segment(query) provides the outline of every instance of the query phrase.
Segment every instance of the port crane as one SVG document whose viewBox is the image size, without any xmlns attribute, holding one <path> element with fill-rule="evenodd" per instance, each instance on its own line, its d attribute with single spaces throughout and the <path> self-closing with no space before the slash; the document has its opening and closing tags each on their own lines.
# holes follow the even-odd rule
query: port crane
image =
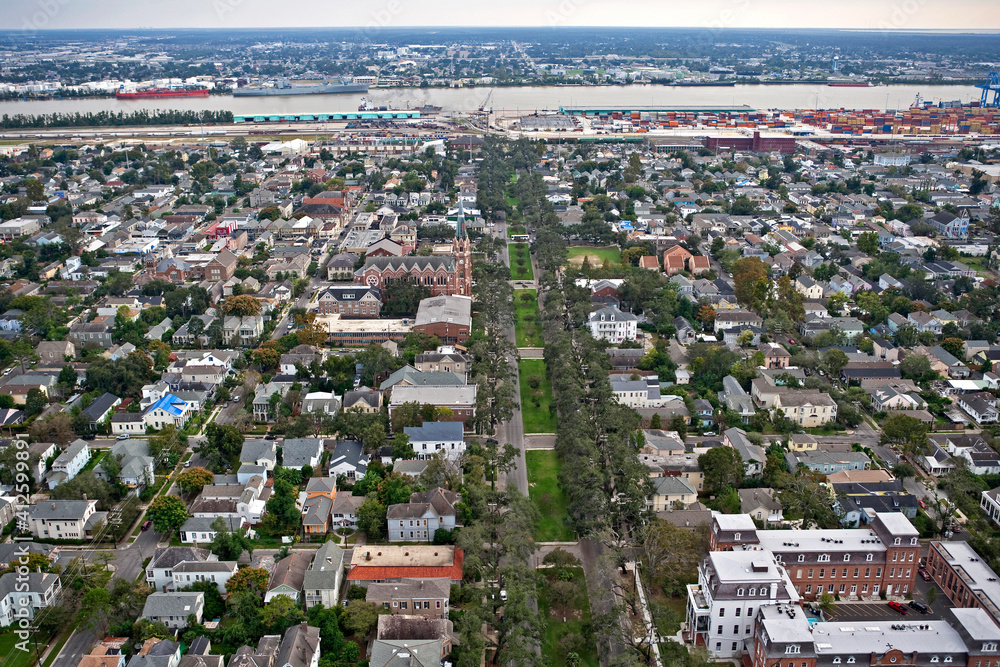
<svg viewBox="0 0 1000 667">
<path fill-rule="evenodd" d="M 980 107 L 991 107 L 995 108 L 1000 107 L 1000 75 L 996 72 L 990 72 L 985 82 L 977 85 L 976 87 L 982 90 Z M 992 96 L 992 101 L 989 100 Z"/>
</svg>

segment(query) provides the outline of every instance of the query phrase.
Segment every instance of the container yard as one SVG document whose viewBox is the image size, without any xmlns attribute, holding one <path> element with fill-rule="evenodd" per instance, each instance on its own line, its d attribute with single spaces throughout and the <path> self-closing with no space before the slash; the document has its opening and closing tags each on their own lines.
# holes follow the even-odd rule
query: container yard
<svg viewBox="0 0 1000 667">
<path fill-rule="evenodd" d="M 952 106 L 943 108 L 935 107 L 913 108 L 893 113 L 877 110 L 850 111 L 846 110 L 820 110 L 794 112 L 794 120 L 803 124 L 825 129 L 832 134 L 856 136 L 870 134 L 917 135 L 991 135 L 1000 134 L 1000 109 L 974 106 Z"/>
</svg>

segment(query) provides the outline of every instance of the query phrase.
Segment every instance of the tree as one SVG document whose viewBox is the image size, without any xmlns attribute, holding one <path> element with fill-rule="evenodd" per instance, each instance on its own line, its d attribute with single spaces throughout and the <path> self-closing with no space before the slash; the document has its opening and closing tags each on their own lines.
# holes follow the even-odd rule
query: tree
<svg viewBox="0 0 1000 667">
<path fill-rule="evenodd" d="M 343 612 L 341 617 L 341 621 L 345 629 L 362 638 L 366 636 L 374 627 L 378 620 L 378 609 L 375 604 L 360 600 L 351 600 Z"/>
<path fill-rule="evenodd" d="M 267 634 L 278 635 L 283 635 L 287 629 L 305 620 L 305 615 L 297 603 L 290 597 L 286 595 L 277 595 L 260 610 L 260 622 Z"/>
<path fill-rule="evenodd" d="M 264 370 L 271 370 L 275 369 L 279 366 L 281 357 L 285 350 L 278 341 L 270 340 L 261 344 L 253 353 L 253 360 Z"/>
<path fill-rule="evenodd" d="M 837 349 L 830 349 L 824 354 L 823 363 L 827 373 L 833 378 L 839 377 L 841 371 L 848 363 L 849 359 L 844 351 Z"/>
<path fill-rule="evenodd" d="M 929 359 L 925 355 L 909 354 L 899 363 L 899 369 L 903 377 L 919 381 L 925 380 L 932 372 Z"/>
<path fill-rule="evenodd" d="M 866 232 L 859 235 L 856 242 L 858 249 L 865 253 L 865 254 L 873 256 L 878 252 L 878 235 L 874 232 Z"/>
<path fill-rule="evenodd" d="M 359 529 L 367 535 L 370 541 L 376 541 L 385 538 L 387 533 L 386 506 L 375 497 L 369 496 L 359 507 L 357 513 L 357 521 Z"/>
<path fill-rule="evenodd" d="M 222 304 L 220 308 L 222 314 L 227 315 L 243 317 L 258 315 L 261 313 L 261 305 L 259 301 L 250 295 L 229 296 Z"/>
<path fill-rule="evenodd" d="M 747 307 L 753 307 L 766 297 L 768 284 L 769 267 L 756 257 L 739 259 L 734 265 L 732 273 L 734 282 L 734 290 L 738 302 Z"/>
<path fill-rule="evenodd" d="M 25 412 L 27 417 L 33 417 L 41 413 L 48 405 L 48 399 L 44 392 L 37 388 L 33 387 L 27 391 L 25 402 Z"/>
<path fill-rule="evenodd" d="M 698 463 L 704 474 L 704 489 L 710 493 L 716 493 L 728 486 L 737 487 L 743 479 L 745 472 L 742 460 L 738 452 L 733 447 L 716 447 L 699 456 Z"/>
<path fill-rule="evenodd" d="M 950 337 L 941 341 L 940 346 L 950 353 L 958 359 L 964 358 L 965 354 L 965 347 L 964 342 L 960 338 Z"/>
<path fill-rule="evenodd" d="M 247 592 L 251 593 L 261 600 L 267 590 L 270 578 L 270 574 L 268 570 L 263 568 L 248 568 L 239 569 L 226 583 L 226 590 L 231 595 L 243 592 Z"/>
<path fill-rule="evenodd" d="M 319 323 L 313 322 L 304 327 L 296 333 L 299 343 L 319 347 L 323 346 L 326 342 L 328 338 L 328 333 Z"/>
<path fill-rule="evenodd" d="M 900 447 L 911 456 L 920 452 L 927 446 L 926 440 L 929 427 L 920 420 L 901 413 L 894 413 L 882 422 L 881 444 L 887 444 Z"/>
<path fill-rule="evenodd" d="M 147 511 L 147 516 L 153 520 L 154 527 L 158 532 L 169 533 L 181 527 L 189 517 L 185 503 L 178 496 L 162 495 L 153 500 Z"/>
<path fill-rule="evenodd" d="M 182 472 L 176 479 L 178 486 L 186 493 L 196 492 L 201 490 L 205 486 L 213 483 L 214 476 L 210 471 L 202 467 L 193 467 Z"/>
<path fill-rule="evenodd" d="M 409 435 L 405 433 L 401 432 L 395 435 L 393 439 L 392 452 L 393 460 L 405 460 L 415 458 L 416 455 L 410 441 Z"/>
<path fill-rule="evenodd" d="M 296 487 L 285 479 L 278 479 L 280 468 L 275 471 L 274 491 L 266 506 L 266 514 L 262 525 L 273 535 L 288 535 L 297 530 L 300 524 L 301 518 L 296 502 Z"/>
</svg>

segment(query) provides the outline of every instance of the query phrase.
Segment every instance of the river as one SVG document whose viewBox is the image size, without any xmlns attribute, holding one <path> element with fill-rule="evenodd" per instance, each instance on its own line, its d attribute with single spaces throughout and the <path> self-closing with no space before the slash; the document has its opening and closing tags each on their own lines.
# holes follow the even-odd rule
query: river
<svg viewBox="0 0 1000 667">
<path fill-rule="evenodd" d="M 492 89 L 491 107 L 495 110 L 521 111 L 554 110 L 561 106 L 585 106 L 604 108 L 621 106 L 722 105 L 747 105 L 756 109 L 804 109 L 827 108 L 868 109 L 906 109 L 919 93 L 930 102 L 960 100 L 966 103 L 979 97 L 979 90 L 970 85 L 906 85 L 863 88 L 826 86 L 821 84 L 789 84 L 785 85 L 739 85 L 732 87 L 669 87 L 656 85 L 567 87 L 484 87 L 459 89 L 421 88 L 372 89 L 369 94 L 280 96 L 235 98 L 229 95 L 215 95 L 205 98 L 182 98 L 139 100 L 119 100 L 112 98 L 73 98 L 0 102 L 0 115 L 90 112 L 129 112 L 142 109 L 227 110 L 240 114 L 320 113 L 355 110 L 363 97 L 400 109 L 427 104 L 439 106 L 445 111 L 469 111 L 479 109 Z"/>
</svg>

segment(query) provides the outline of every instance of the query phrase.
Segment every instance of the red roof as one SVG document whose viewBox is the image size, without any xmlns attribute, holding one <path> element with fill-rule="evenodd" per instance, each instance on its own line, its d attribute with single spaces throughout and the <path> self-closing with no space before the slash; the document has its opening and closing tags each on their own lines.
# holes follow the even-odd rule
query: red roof
<svg viewBox="0 0 1000 667">
<path fill-rule="evenodd" d="M 641 256 L 639 259 L 639 265 L 641 268 L 654 269 L 659 269 L 658 259 L 654 256 Z"/>
<path fill-rule="evenodd" d="M 404 578 L 448 578 L 454 581 L 459 581 L 463 578 L 462 565 L 464 555 L 461 549 L 455 547 L 453 565 L 447 566 L 355 566 L 350 570 L 347 577 L 348 581 L 380 581 Z"/>
</svg>

